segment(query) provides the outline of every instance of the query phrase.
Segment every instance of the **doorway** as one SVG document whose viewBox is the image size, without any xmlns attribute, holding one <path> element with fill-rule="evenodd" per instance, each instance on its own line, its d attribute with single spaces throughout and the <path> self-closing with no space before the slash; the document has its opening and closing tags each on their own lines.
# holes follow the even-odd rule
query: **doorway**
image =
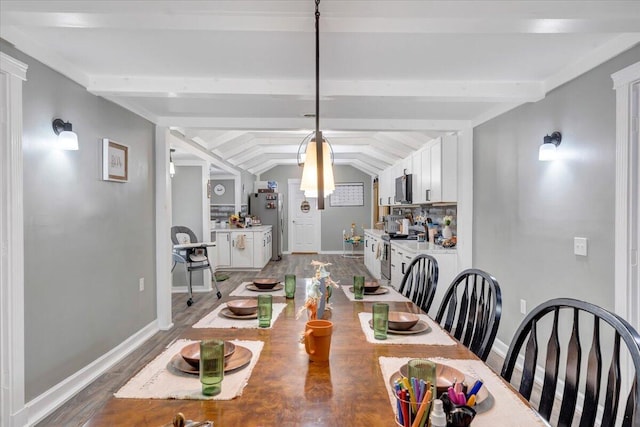
<svg viewBox="0 0 640 427">
<path fill-rule="evenodd" d="M 321 250 L 321 213 L 317 208 L 317 200 L 314 198 L 306 198 L 303 191 L 300 190 L 300 179 L 289 179 L 288 184 L 288 246 L 291 253 L 319 253 Z M 310 210 L 305 210 L 301 209 L 302 204 L 306 199 L 310 206 Z"/>
</svg>

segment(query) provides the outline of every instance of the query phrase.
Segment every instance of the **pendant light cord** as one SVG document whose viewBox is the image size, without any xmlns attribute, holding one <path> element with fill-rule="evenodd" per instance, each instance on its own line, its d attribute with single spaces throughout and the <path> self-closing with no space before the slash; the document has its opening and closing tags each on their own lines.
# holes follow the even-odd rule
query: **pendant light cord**
<svg viewBox="0 0 640 427">
<path fill-rule="evenodd" d="M 324 161 L 323 150 L 324 150 L 322 133 L 321 133 L 319 125 L 320 114 L 319 107 L 319 20 L 320 16 L 319 7 L 320 0 L 315 0 L 316 10 L 315 8 L 316 40 L 316 133 L 315 131 L 316 149 L 317 175 L 317 190 L 318 194 L 317 203 L 319 211 L 324 209 Z"/>
</svg>

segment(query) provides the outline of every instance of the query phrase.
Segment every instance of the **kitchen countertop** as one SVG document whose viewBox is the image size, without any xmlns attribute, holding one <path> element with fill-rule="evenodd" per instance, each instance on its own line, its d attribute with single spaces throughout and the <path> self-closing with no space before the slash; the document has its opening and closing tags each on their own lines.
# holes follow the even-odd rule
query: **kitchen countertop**
<svg viewBox="0 0 640 427">
<path fill-rule="evenodd" d="M 270 230 L 272 227 L 272 225 L 262 225 L 258 226 L 253 226 L 246 228 L 226 227 L 222 227 L 212 228 L 210 232 L 224 232 L 233 231 L 256 232 L 262 232 Z"/>
<path fill-rule="evenodd" d="M 397 248 L 406 250 L 411 251 L 417 253 L 424 253 L 428 254 L 432 253 L 443 254 L 456 254 L 457 252 L 456 248 L 447 248 L 428 242 L 419 242 L 416 240 L 406 240 L 399 239 L 395 240 L 391 240 L 391 244 L 396 246 Z"/>
<path fill-rule="evenodd" d="M 401 249 L 419 253 L 457 254 L 456 248 L 447 248 L 428 242 L 419 242 L 416 240 L 394 239 L 395 240 L 390 240 L 391 244 Z M 382 230 L 372 229 L 365 229 L 364 233 L 380 238 L 386 233 Z"/>
</svg>

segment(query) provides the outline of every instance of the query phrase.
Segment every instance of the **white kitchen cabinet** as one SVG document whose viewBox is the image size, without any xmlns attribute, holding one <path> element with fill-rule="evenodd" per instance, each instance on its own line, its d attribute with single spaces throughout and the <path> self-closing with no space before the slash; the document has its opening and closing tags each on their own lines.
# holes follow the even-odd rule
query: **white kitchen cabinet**
<svg viewBox="0 0 640 427">
<path fill-rule="evenodd" d="M 393 167 L 388 167 L 379 174 L 379 198 L 378 205 L 389 205 L 393 204 L 394 188 L 394 180 L 392 179 Z"/>
<path fill-rule="evenodd" d="M 231 246 L 231 263 L 234 268 L 250 267 L 254 268 L 254 232 L 234 231 L 230 232 Z"/>
<path fill-rule="evenodd" d="M 219 268 L 231 267 L 231 250 L 230 231 L 216 231 L 216 261 L 215 265 L 216 269 Z"/>
<path fill-rule="evenodd" d="M 254 267 L 261 269 L 268 263 L 271 258 L 272 252 L 271 240 L 272 238 L 272 230 L 267 230 L 259 233 L 254 233 L 253 243 L 254 247 Z"/>
<path fill-rule="evenodd" d="M 404 248 L 394 247 L 393 242 L 391 246 L 392 259 L 391 257 L 392 262 L 391 281 L 393 287 L 397 290 L 399 290 L 402 280 L 411 262 L 416 255 L 417 254 Z"/>
<path fill-rule="evenodd" d="M 369 272 L 375 279 L 380 280 L 381 278 L 381 261 L 377 254 L 382 250 L 381 246 L 381 238 L 378 237 L 370 233 L 365 232 L 364 259 L 365 266 Z"/>
<path fill-rule="evenodd" d="M 430 252 L 429 254 L 433 256 L 438 262 L 439 274 L 438 282 L 434 299 L 431 306 L 430 313 L 435 317 L 444 295 L 458 273 L 459 273 L 457 265 L 457 253 L 444 253 Z"/>
<path fill-rule="evenodd" d="M 449 135 L 430 142 L 428 146 L 412 155 L 414 173 L 413 186 L 413 204 L 419 204 L 441 202 L 457 202 L 457 136 Z"/>
<path fill-rule="evenodd" d="M 259 226 L 245 229 L 217 229 L 212 232 L 216 232 L 216 268 L 223 269 L 242 269 L 247 270 L 262 269 L 272 257 L 272 230 L 270 226 Z M 244 248 L 239 247 L 244 242 Z"/>
</svg>

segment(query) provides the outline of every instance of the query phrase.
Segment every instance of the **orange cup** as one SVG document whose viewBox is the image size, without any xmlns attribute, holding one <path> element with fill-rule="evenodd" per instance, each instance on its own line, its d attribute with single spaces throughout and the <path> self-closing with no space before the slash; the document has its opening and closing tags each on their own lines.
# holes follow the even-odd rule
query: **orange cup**
<svg viewBox="0 0 640 427">
<path fill-rule="evenodd" d="M 333 325 L 332 322 L 325 320 L 311 320 L 306 323 L 304 340 L 305 344 L 305 349 L 308 354 L 311 361 L 318 362 L 325 362 L 329 360 L 332 329 Z"/>
</svg>

